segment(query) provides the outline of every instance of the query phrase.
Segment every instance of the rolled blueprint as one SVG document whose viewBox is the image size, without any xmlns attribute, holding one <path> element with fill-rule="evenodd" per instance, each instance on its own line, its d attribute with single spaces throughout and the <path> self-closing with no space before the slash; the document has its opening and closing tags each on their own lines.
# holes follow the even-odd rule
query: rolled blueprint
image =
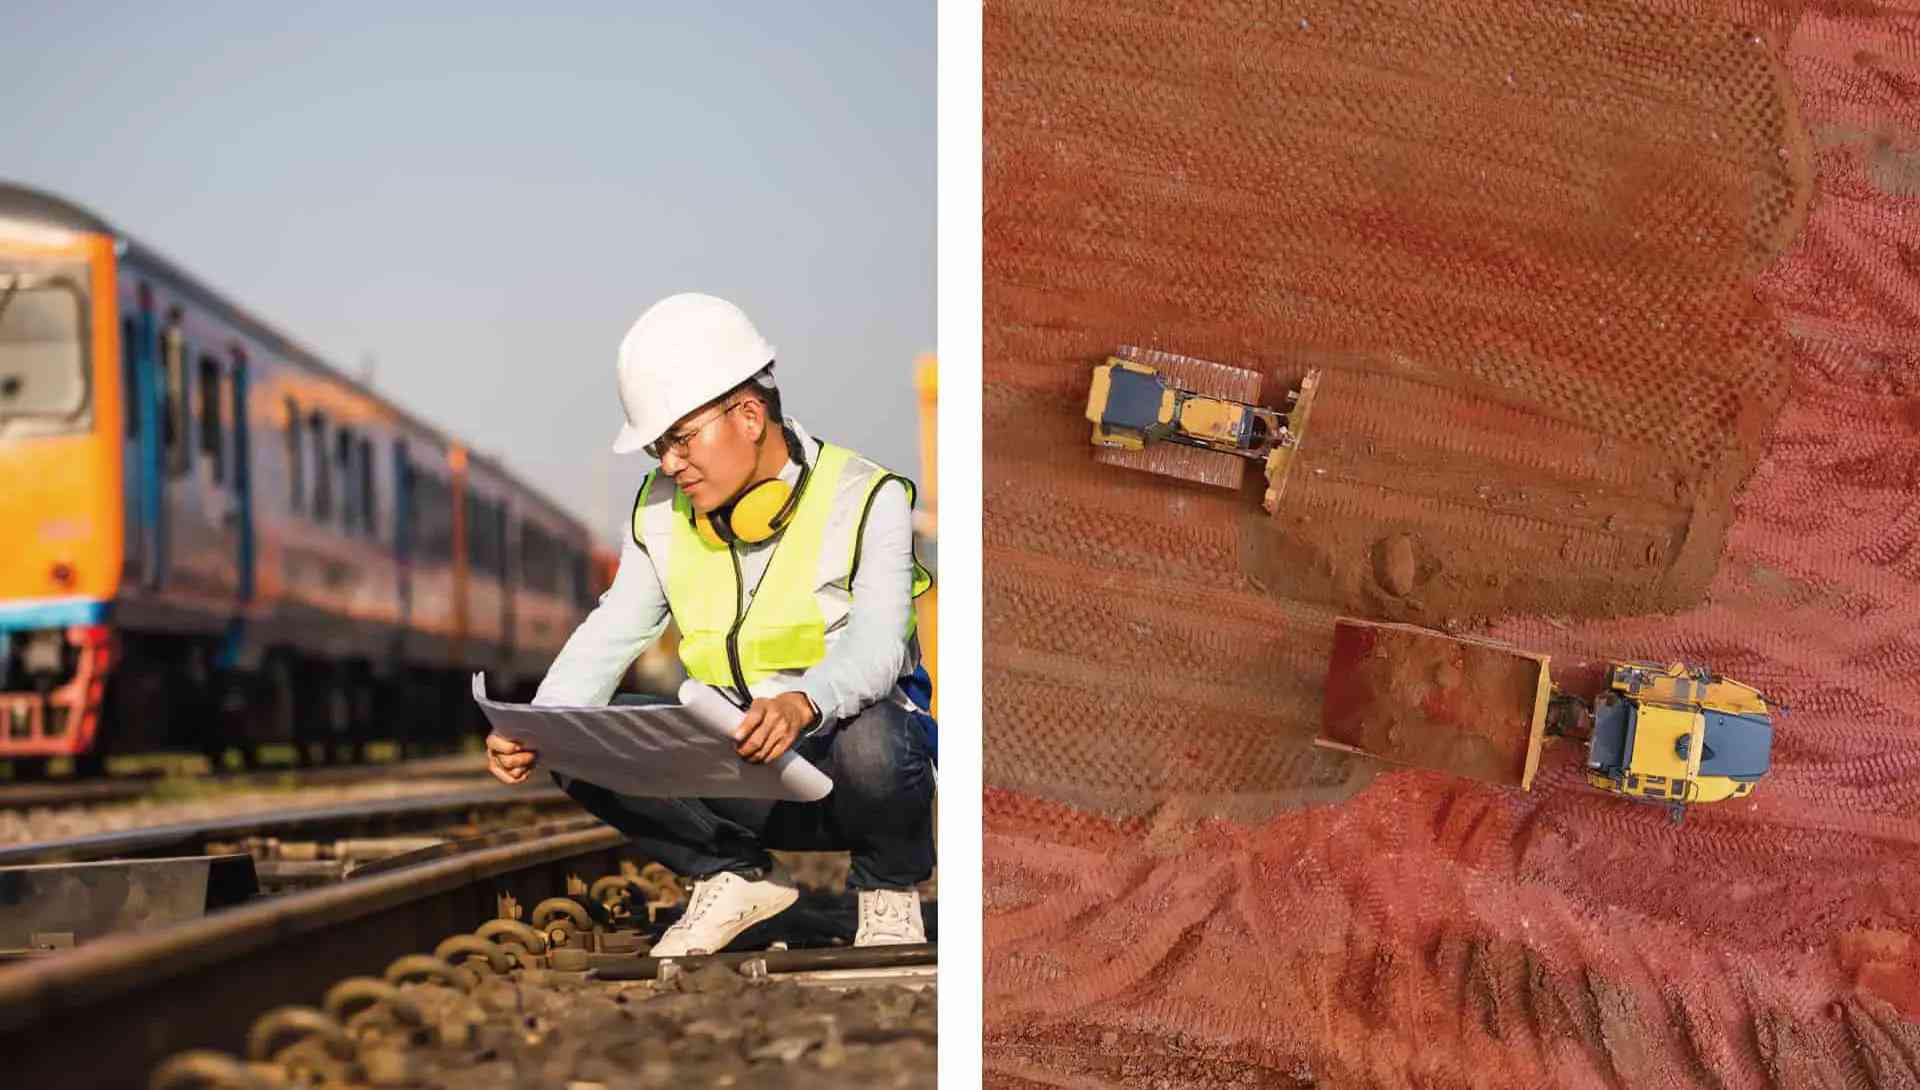
<svg viewBox="0 0 1920 1090">
<path fill-rule="evenodd" d="M 537 752 L 540 766 L 619 793 L 645 797 L 668 798 L 731 797 L 814 802 L 832 791 L 832 781 L 815 766 L 790 750 L 773 761 L 758 765 L 740 758 L 732 735 L 743 713 L 711 687 L 690 679 L 678 691 L 679 704 L 640 706 L 564 706 L 503 703 L 487 699 L 482 673 L 473 677 L 473 695 L 495 732 Z"/>
</svg>

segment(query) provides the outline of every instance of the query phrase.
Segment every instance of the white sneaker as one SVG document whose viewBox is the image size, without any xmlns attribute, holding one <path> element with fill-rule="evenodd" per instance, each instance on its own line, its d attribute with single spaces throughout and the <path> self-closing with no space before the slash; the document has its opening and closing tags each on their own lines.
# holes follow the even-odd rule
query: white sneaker
<svg viewBox="0 0 1920 1090">
<path fill-rule="evenodd" d="M 660 939 L 647 953 L 656 958 L 691 956 L 718 953 L 752 925 L 774 916 L 795 904 L 799 892 L 783 868 L 777 862 L 763 879 L 753 881 L 728 871 L 695 883 L 684 915 L 664 932 Z"/>
<path fill-rule="evenodd" d="M 865 890 L 858 893 L 859 922 L 855 940 L 855 946 L 926 943 L 919 893 L 914 889 L 899 891 L 881 890 Z"/>
</svg>

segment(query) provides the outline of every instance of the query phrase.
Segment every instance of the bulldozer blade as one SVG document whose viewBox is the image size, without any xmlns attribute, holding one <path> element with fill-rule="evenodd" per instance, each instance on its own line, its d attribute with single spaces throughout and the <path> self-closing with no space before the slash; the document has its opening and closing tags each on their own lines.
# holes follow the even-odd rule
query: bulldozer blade
<svg viewBox="0 0 1920 1090">
<path fill-rule="evenodd" d="M 1309 369 L 1302 381 L 1293 405 L 1287 410 L 1287 425 L 1290 436 L 1288 444 L 1276 447 L 1269 455 L 1264 466 L 1267 486 L 1263 499 L 1263 508 L 1270 515 L 1277 515 L 1293 465 L 1305 436 L 1309 417 L 1321 375 L 1319 369 Z"/>
</svg>

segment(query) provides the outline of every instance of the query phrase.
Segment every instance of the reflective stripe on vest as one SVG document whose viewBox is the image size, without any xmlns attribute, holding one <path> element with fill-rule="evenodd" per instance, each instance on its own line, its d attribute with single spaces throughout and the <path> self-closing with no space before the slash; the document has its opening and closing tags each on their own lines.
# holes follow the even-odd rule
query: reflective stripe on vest
<svg viewBox="0 0 1920 1090">
<path fill-rule="evenodd" d="M 890 479 L 907 487 L 910 510 L 916 493 L 912 482 L 844 448 L 822 442 L 794 516 L 772 547 L 771 557 L 750 602 L 746 598 L 740 566 L 731 548 L 709 544 L 692 529 L 689 500 L 662 473 L 650 473 L 636 501 L 633 520 L 634 539 L 647 553 L 666 592 L 670 609 L 681 634 L 680 657 L 690 676 L 710 685 L 738 687 L 742 681 L 756 696 L 785 686 L 763 684 L 770 679 L 791 679 L 821 660 L 846 627 L 866 517 L 878 487 Z M 909 610 L 907 674 L 919 664 L 915 617 Z M 911 593 L 916 599 L 931 586 L 931 577 L 915 557 Z"/>
</svg>

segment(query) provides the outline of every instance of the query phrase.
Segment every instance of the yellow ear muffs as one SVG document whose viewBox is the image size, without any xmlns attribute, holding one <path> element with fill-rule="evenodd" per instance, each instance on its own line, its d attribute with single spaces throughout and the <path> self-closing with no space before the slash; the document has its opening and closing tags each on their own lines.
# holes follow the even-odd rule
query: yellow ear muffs
<svg viewBox="0 0 1920 1090">
<path fill-rule="evenodd" d="M 720 527 L 725 521 L 723 516 L 718 525 L 708 513 L 694 513 L 692 521 L 697 535 L 710 546 L 717 548 L 725 548 L 730 539 L 722 536 Z"/>
<path fill-rule="evenodd" d="M 703 541 L 716 548 L 725 547 L 737 541 L 753 545 L 769 540 L 781 532 L 792 517 L 810 477 L 812 467 L 805 460 L 797 440 L 787 431 L 790 456 L 802 467 L 799 479 L 793 487 L 778 478 L 763 480 L 751 485 L 733 502 L 708 513 L 692 512 L 694 528 Z"/>
<path fill-rule="evenodd" d="M 752 544 L 763 542 L 777 534 L 790 519 L 794 493 L 792 488 L 782 480 L 774 479 L 760 482 L 751 487 L 735 502 L 726 518 L 729 528 L 737 539 Z"/>
<path fill-rule="evenodd" d="M 694 527 L 699 536 L 711 546 L 724 547 L 736 541 L 757 545 L 776 536 L 790 520 L 797 503 L 798 491 L 780 479 L 770 479 L 753 484 L 734 503 L 707 513 L 694 515 Z"/>
</svg>

